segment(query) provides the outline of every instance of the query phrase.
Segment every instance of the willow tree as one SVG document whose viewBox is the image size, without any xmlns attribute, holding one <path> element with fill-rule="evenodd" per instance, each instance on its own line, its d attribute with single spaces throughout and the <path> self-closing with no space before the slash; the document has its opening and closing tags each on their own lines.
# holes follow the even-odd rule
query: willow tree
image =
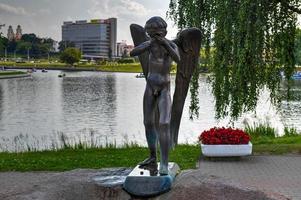
<svg viewBox="0 0 301 200">
<path fill-rule="evenodd" d="M 191 26 L 199 27 L 203 32 L 203 46 L 206 50 L 206 58 L 213 56 L 212 72 L 212 86 L 215 99 L 216 117 L 221 118 L 230 115 L 232 119 L 237 119 L 243 112 L 255 110 L 260 90 L 266 87 L 271 93 L 270 97 L 273 103 L 279 102 L 279 96 L 281 76 L 281 71 L 283 71 L 288 82 L 293 74 L 295 65 L 294 46 L 297 22 L 297 15 L 301 13 L 301 0 L 187 0 L 171 0 L 168 14 L 176 23 L 180 29 Z M 192 90 L 195 96 L 197 85 L 193 83 Z M 198 101 L 192 98 L 192 102 L 198 102 Z M 195 104 L 190 107 L 196 109 Z"/>
</svg>

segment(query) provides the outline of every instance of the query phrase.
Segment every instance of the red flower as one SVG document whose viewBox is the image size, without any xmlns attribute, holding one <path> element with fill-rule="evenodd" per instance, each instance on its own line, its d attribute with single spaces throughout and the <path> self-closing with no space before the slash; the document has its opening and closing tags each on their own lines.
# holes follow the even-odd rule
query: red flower
<svg viewBox="0 0 301 200">
<path fill-rule="evenodd" d="M 250 136 L 242 130 L 238 129 L 226 128 L 225 127 L 219 128 L 214 127 L 209 130 L 203 131 L 199 137 L 199 141 L 204 144 L 210 144 L 208 145 L 217 144 L 248 144 L 250 140 Z"/>
</svg>

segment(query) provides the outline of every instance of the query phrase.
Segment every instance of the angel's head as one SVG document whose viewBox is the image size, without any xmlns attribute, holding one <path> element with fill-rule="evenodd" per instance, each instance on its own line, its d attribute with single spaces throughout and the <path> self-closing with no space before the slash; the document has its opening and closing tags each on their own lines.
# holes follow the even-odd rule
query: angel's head
<svg viewBox="0 0 301 200">
<path fill-rule="evenodd" d="M 161 17 L 157 16 L 156 16 L 151 18 L 146 22 L 145 27 L 145 29 L 147 33 L 150 37 L 165 37 L 167 33 L 166 27 L 167 29 L 167 24 Z"/>
</svg>

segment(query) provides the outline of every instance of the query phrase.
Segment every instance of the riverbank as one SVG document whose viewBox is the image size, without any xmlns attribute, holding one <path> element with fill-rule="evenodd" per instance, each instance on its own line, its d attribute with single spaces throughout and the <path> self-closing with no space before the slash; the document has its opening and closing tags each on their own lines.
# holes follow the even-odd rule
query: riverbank
<svg viewBox="0 0 301 200">
<path fill-rule="evenodd" d="M 71 67 L 64 64 L 58 63 L 52 63 L 48 64 L 42 63 L 38 63 L 34 65 L 27 63 L 18 63 L 1 65 L 1 63 L 0 62 L 0 66 L 3 66 L 7 69 L 39 69 L 54 70 L 75 71 L 92 71 L 113 72 L 124 72 L 137 73 L 141 73 L 142 71 L 141 67 L 139 63 L 128 64 L 102 65 L 79 65 Z"/>
<path fill-rule="evenodd" d="M 5 62 L 0 62 L 0 67 L 4 67 L 7 69 L 34 69 L 32 68 L 39 69 L 55 70 L 76 71 L 92 71 L 113 72 L 120 72 L 137 73 L 141 73 L 142 69 L 140 63 L 122 64 L 114 62 L 103 65 L 91 64 L 79 64 L 71 67 L 63 63 L 25 63 Z M 173 73 L 175 73 L 176 69 L 176 65 L 173 65 L 171 71 Z"/>
<path fill-rule="evenodd" d="M 112 146 L 100 148 L 94 147 L 88 148 L 84 148 L 84 146 L 75 146 L 77 147 L 68 146 L 59 150 L 36 152 L 12 153 L 0 153 L 0 171 L 64 171 L 79 168 L 89 168 L 94 169 L 98 168 L 119 167 L 134 167 L 139 162 L 145 159 L 148 155 L 148 149 L 145 147 L 140 147 L 136 145 L 129 145 L 119 148 Z M 301 154 L 301 135 L 296 135 L 294 136 L 285 136 L 277 138 L 265 137 L 254 138 L 252 142 L 253 144 L 253 155 L 272 155 Z M 178 145 L 175 149 L 171 151 L 170 157 L 170 161 L 174 161 L 180 165 L 181 169 L 194 169 L 200 156 L 200 145 Z"/>
<path fill-rule="evenodd" d="M 61 150 L 37 152 L 13 153 L 0 153 L 0 171 L 64 171 L 79 168 L 89 168 L 94 169 L 98 168 L 121 167 L 134 167 L 148 156 L 148 150 L 146 147 L 128 146 L 130 147 L 118 148 L 114 147 L 108 148 L 99 148 L 77 149 L 66 148 Z M 179 145 L 170 155 L 170 159 L 180 164 L 182 169 L 195 168 L 199 153 L 199 147 L 195 145 Z"/>
<path fill-rule="evenodd" d="M 48 63 L 44 62 L 38 63 L 26 63 L 6 62 L 0 62 L 0 67 L 4 67 L 7 69 L 34 69 L 32 68 L 39 69 L 55 70 L 76 71 L 95 71 L 116 72 L 127 72 L 138 73 L 143 72 L 139 63 L 125 64 L 113 63 L 109 63 L 105 65 L 89 64 L 80 64 L 73 66 L 68 66 L 67 64 L 55 62 L 53 63 Z"/>
<path fill-rule="evenodd" d="M 17 71 L 0 71 L 0 79 L 18 78 L 27 77 L 31 76 L 29 75 L 31 74 L 25 73 L 27 72 Z"/>
</svg>

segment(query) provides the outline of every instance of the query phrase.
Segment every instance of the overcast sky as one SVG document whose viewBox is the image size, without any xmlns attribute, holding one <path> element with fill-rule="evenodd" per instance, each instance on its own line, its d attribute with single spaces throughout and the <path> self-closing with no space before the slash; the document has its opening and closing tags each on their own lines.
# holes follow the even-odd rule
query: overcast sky
<svg viewBox="0 0 301 200">
<path fill-rule="evenodd" d="M 130 43 L 132 43 L 129 31 L 129 25 L 132 23 L 136 23 L 144 25 L 147 19 L 153 16 L 157 15 L 165 18 L 168 8 L 169 0 L 0 0 L 0 23 L 7 25 L 1 30 L 5 36 L 7 32 L 8 25 L 12 25 L 15 31 L 17 25 L 20 24 L 23 30 L 23 33 L 35 33 L 39 36 L 44 37 L 50 37 L 58 41 L 61 41 L 61 26 L 64 21 L 73 21 L 77 20 L 116 17 L 117 19 L 117 41 L 126 40 Z M 172 38 L 177 34 L 177 29 L 171 21 L 168 21 L 168 38 Z"/>
<path fill-rule="evenodd" d="M 77 20 L 116 17 L 117 19 L 118 26 L 117 41 L 125 40 L 129 43 L 132 43 L 129 31 L 129 25 L 132 23 L 136 23 L 144 25 L 147 19 L 153 16 L 157 15 L 165 18 L 168 8 L 169 0 L 0 0 L 0 23 L 7 25 L 2 30 L 3 34 L 6 36 L 8 25 L 13 25 L 14 31 L 19 23 L 22 27 L 24 33 L 35 33 L 39 36 L 44 37 L 50 37 L 58 41 L 61 41 L 61 26 L 64 21 L 73 21 Z M 167 20 L 168 24 L 168 38 L 174 38 L 177 32 L 177 29 L 171 21 Z M 299 16 L 299 22 L 301 19 Z"/>
</svg>

